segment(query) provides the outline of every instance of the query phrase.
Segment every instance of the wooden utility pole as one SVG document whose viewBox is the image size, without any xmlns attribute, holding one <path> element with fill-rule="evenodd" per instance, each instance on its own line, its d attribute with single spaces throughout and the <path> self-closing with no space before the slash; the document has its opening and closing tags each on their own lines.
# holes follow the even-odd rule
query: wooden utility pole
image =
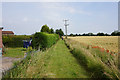
<svg viewBox="0 0 120 80">
<path fill-rule="evenodd" d="M 70 24 L 67 24 L 67 21 L 69 20 L 64 20 L 65 24 L 64 23 L 65 27 L 66 37 L 67 40 L 67 26 Z"/>
</svg>

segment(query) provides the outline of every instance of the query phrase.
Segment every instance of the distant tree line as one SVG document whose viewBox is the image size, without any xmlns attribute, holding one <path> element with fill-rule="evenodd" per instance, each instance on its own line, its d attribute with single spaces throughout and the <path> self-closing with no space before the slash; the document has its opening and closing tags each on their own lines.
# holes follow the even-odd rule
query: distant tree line
<svg viewBox="0 0 120 80">
<path fill-rule="evenodd" d="M 106 33 L 102 33 L 102 31 L 100 34 L 100 32 L 96 34 L 90 33 L 77 34 L 72 34 L 72 33 L 69 35 L 67 36 L 120 36 L 120 32 L 119 31 L 115 31 L 110 34 Z"/>
</svg>

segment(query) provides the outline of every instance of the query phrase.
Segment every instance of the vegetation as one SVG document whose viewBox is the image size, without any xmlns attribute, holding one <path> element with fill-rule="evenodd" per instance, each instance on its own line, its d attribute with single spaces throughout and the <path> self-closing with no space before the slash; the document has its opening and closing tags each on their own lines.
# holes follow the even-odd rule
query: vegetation
<svg viewBox="0 0 120 80">
<path fill-rule="evenodd" d="M 18 48 L 6 48 L 3 56 L 5 57 L 9 57 L 22 58 L 24 57 L 24 53 L 25 53 L 32 50 L 32 48 L 31 47 L 27 49 L 26 48 L 18 47 L 20 48 L 16 47 Z"/>
<path fill-rule="evenodd" d="M 23 47 L 23 40 L 29 39 L 33 36 L 20 35 L 3 35 L 2 40 L 3 38 L 3 45 L 6 47 Z"/>
<path fill-rule="evenodd" d="M 66 44 L 76 58 L 79 62 L 82 66 L 83 65 L 86 70 L 92 74 L 91 77 L 96 78 L 107 78 L 116 79 L 120 79 L 119 77 L 120 73 L 117 67 L 117 55 L 116 57 L 111 55 L 106 52 L 102 52 L 95 48 L 91 48 L 90 46 L 84 44 L 69 38 L 70 39 L 65 40 L 66 42 Z"/>
<path fill-rule="evenodd" d="M 54 33 L 59 34 L 60 37 L 64 35 L 63 31 L 61 30 L 63 29 L 56 29 L 56 32 Z"/>
<path fill-rule="evenodd" d="M 104 33 L 97 33 L 97 36 L 104 36 Z"/>
<path fill-rule="evenodd" d="M 118 53 L 118 37 L 116 36 L 80 36 L 78 37 L 68 37 L 68 38 L 83 44 L 86 45 L 93 47 L 98 46 L 101 48 L 104 48 L 106 50 L 104 51 L 108 50 L 110 50 L 108 51 L 116 54 Z"/>
<path fill-rule="evenodd" d="M 111 33 L 111 34 L 100 32 L 96 34 L 90 33 L 77 34 L 72 34 L 72 33 L 68 36 L 120 36 L 120 32 L 118 30 Z"/>
<path fill-rule="evenodd" d="M 55 33 L 54 32 L 53 28 L 51 28 L 50 31 L 51 34 Z"/>
<path fill-rule="evenodd" d="M 24 57 L 24 52 L 26 52 L 22 49 L 24 48 L 6 48 L 5 53 L 8 53 L 3 55 L 5 57 L 13 57 L 20 58 Z M 23 50 L 23 51 L 22 52 L 22 50 Z"/>
<path fill-rule="evenodd" d="M 55 45 L 43 52 L 36 52 L 28 55 L 26 59 L 21 62 L 19 63 L 21 64 L 16 64 L 16 68 L 13 69 L 8 72 L 4 77 L 5 78 L 88 78 L 90 77 L 88 72 L 86 72 L 86 70 L 79 64 L 78 63 L 71 53 L 70 53 L 68 49 L 65 45 L 63 40 L 59 40 Z"/>
<path fill-rule="evenodd" d="M 43 32 L 47 33 L 52 34 L 54 33 L 54 29 L 53 28 L 49 29 L 50 28 L 46 25 L 43 25 L 40 31 Z M 64 35 L 63 31 L 61 30 L 63 29 L 56 29 L 55 33 L 59 35 L 60 37 Z"/>
<path fill-rule="evenodd" d="M 56 41 L 60 38 L 59 37 L 57 34 L 49 34 L 42 32 L 38 32 L 34 34 L 32 42 L 32 47 L 36 49 L 43 49 L 41 50 L 51 47 L 54 43 L 55 45 Z"/>
<path fill-rule="evenodd" d="M 50 28 L 46 25 L 43 25 L 40 31 L 43 32 L 44 32 L 48 33 L 53 34 L 54 32 L 53 28 L 49 29 Z"/>
<path fill-rule="evenodd" d="M 63 40 L 59 40 L 59 35 L 61 38 L 64 34 L 62 30 L 63 29 L 56 29 L 55 34 L 53 28 L 49 29 L 48 25 L 43 25 L 40 31 L 42 32 L 37 32 L 33 35 L 31 36 L 27 36 L 23 35 L 19 36 L 14 35 L 8 36 L 3 36 L 3 43 L 5 46 L 3 50 L 5 54 L 4 55 L 4 56 L 9 57 L 23 58 L 25 52 L 28 52 L 32 50 L 31 48 L 28 49 L 20 48 L 23 47 L 23 40 L 32 38 L 32 47 L 38 50 L 34 52 L 28 53 L 27 57 L 23 60 L 19 62 L 19 61 L 14 64 L 15 68 L 14 68 L 7 72 L 7 74 L 3 77 L 6 78 L 103 78 L 120 79 L 120 72 L 118 69 L 118 41 L 119 31 L 114 31 L 111 35 L 106 33 L 107 34 L 102 33 L 92 34 L 94 33 L 80 34 L 72 34 L 71 32 L 70 36 L 74 36 L 72 37 L 68 37 L 68 39 L 65 39 L 65 45 Z M 80 37 L 74 37 L 75 36 L 82 36 Z M 5 47 L 9 47 L 10 48 L 5 48 Z"/>
<path fill-rule="evenodd" d="M 120 32 L 119 31 L 115 31 L 110 34 L 113 36 L 120 36 Z"/>
<path fill-rule="evenodd" d="M 43 25 L 41 29 L 41 33 L 42 32 L 50 33 L 50 30 L 48 26 L 47 25 Z"/>
</svg>

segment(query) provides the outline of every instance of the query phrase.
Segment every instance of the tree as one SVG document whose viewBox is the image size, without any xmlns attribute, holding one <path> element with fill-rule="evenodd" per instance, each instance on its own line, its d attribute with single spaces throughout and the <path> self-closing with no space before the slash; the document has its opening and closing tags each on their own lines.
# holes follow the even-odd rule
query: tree
<svg viewBox="0 0 120 80">
<path fill-rule="evenodd" d="M 118 31 L 117 36 L 120 36 L 120 32 L 119 33 Z"/>
<path fill-rule="evenodd" d="M 110 34 L 113 36 L 120 36 L 120 32 L 117 30 L 113 32 Z"/>
<path fill-rule="evenodd" d="M 51 33 L 52 33 L 53 35 L 54 31 L 51 27 L 50 32 Z"/>
<path fill-rule="evenodd" d="M 78 35 L 81 36 L 81 34 Z"/>
<path fill-rule="evenodd" d="M 49 27 L 47 25 L 43 25 L 41 29 L 41 32 L 45 32 L 50 33 Z"/>
<path fill-rule="evenodd" d="M 110 36 L 110 35 L 106 33 L 105 36 Z"/>
<path fill-rule="evenodd" d="M 86 36 L 85 32 L 83 35 L 82 33 L 82 36 Z"/>
<path fill-rule="evenodd" d="M 73 36 L 72 32 L 70 35 L 71 36 Z"/>
<path fill-rule="evenodd" d="M 78 36 L 78 34 L 75 34 L 75 36 Z"/>
<path fill-rule="evenodd" d="M 94 34 L 92 33 L 88 33 L 88 36 L 94 36 Z"/>
<path fill-rule="evenodd" d="M 105 36 L 104 33 L 97 33 L 97 36 Z"/>
<path fill-rule="evenodd" d="M 63 31 L 61 30 L 63 29 L 56 29 L 55 33 L 58 34 L 59 34 L 60 37 L 64 35 Z"/>
</svg>

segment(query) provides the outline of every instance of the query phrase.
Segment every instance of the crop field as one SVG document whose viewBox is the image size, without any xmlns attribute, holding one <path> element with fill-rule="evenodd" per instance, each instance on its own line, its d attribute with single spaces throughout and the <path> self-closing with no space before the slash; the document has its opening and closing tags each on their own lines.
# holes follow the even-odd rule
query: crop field
<svg viewBox="0 0 120 80">
<path fill-rule="evenodd" d="M 83 66 L 87 68 L 87 69 L 93 71 L 94 74 L 94 69 L 96 69 L 96 70 L 98 74 L 98 75 L 96 75 L 96 71 L 94 76 L 98 76 L 99 74 L 99 76 L 104 77 L 102 75 L 104 74 L 100 73 L 101 71 L 104 72 L 105 75 L 107 75 L 112 78 L 116 76 L 116 75 L 120 75 L 118 68 L 117 70 L 118 64 L 118 37 L 116 36 L 112 37 L 114 36 L 82 36 L 78 37 L 68 37 L 68 39 L 65 39 L 66 44 L 67 46 L 71 51 L 74 56 L 80 61 Z M 92 70 L 93 66 L 95 68 Z M 95 65 L 100 65 L 98 66 Z"/>
<path fill-rule="evenodd" d="M 68 38 L 79 42 L 84 44 L 89 45 L 95 47 L 93 46 L 98 46 L 105 49 L 110 51 L 113 52 L 118 53 L 118 36 L 82 36 L 78 37 L 68 37 Z"/>
<path fill-rule="evenodd" d="M 101 58 L 101 60 L 105 63 L 109 62 L 109 60 L 112 60 L 113 63 L 114 61 L 116 65 L 118 60 L 117 58 L 118 56 L 118 37 L 116 36 L 82 36 L 80 37 L 68 37 L 69 44 L 74 44 L 76 48 L 77 47 L 83 47 L 88 50 L 89 50 L 90 53 L 92 53 L 92 55 L 97 56 L 100 58 Z"/>
</svg>

